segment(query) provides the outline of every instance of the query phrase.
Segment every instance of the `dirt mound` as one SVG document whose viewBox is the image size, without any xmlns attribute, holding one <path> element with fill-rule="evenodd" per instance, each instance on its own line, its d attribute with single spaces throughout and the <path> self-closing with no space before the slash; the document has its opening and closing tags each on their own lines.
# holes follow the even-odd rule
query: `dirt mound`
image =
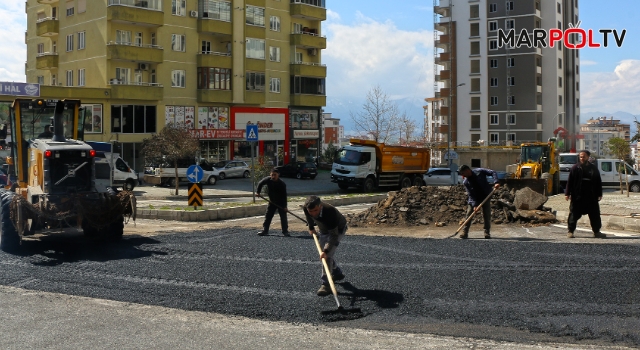
<svg viewBox="0 0 640 350">
<path fill-rule="evenodd" d="M 453 226 L 461 224 L 466 218 L 468 196 L 463 186 L 459 185 L 446 188 L 430 186 L 414 187 L 389 192 L 388 197 L 360 214 L 349 216 L 349 226 L 362 227 L 378 225 L 399 226 L 431 225 L 442 226 L 449 225 Z M 515 191 L 505 186 L 500 186 L 491 200 L 492 214 L 492 223 L 499 224 L 513 222 L 532 225 L 555 222 L 555 216 L 550 213 L 550 209 L 542 207 L 538 210 L 517 210 L 513 204 L 515 199 Z M 474 218 L 472 223 L 484 223 L 480 212 Z"/>
</svg>

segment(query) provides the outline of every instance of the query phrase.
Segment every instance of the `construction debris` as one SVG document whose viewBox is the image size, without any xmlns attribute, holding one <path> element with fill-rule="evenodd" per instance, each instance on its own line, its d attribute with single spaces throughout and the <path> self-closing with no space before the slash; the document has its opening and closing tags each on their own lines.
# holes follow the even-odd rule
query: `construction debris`
<svg viewBox="0 0 640 350">
<path fill-rule="evenodd" d="M 459 225 L 466 219 L 467 202 L 468 196 L 463 186 L 442 187 L 427 186 L 406 188 L 399 191 L 389 191 L 387 198 L 380 201 L 375 205 L 362 213 L 355 215 L 349 215 L 349 226 L 362 227 L 379 225 L 396 226 L 409 226 L 432 225 L 437 227 Z M 511 223 L 530 225 L 536 225 L 556 222 L 556 218 L 549 208 L 542 207 L 548 198 L 526 188 L 517 192 L 506 186 L 500 186 L 491 200 L 492 214 L 492 223 L 496 224 Z M 476 215 L 473 220 L 473 224 L 483 223 L 483 215 Z M 519 203 L 519 209 L 514 203 Z"/>
</svg>

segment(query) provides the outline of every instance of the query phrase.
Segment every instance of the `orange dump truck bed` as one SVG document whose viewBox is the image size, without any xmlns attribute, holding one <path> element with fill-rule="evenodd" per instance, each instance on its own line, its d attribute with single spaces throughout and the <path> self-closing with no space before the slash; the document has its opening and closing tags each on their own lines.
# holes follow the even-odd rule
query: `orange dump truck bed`
<svg viewBox="0 0 640 350">
<path fill-rule="evenodd" d="M 351 139 L 349 143 L 356 145 L 368 146 L 375 147 L 377 157 L 380 161 L 381 173 L 392 172 L 417 173 L 424 173 L 428 171 L 430 162 L 430 150 L 426 148 L 395 146 L 388 146 L 383 143 L 379 143 L 369 140 Z"/>
</svg>

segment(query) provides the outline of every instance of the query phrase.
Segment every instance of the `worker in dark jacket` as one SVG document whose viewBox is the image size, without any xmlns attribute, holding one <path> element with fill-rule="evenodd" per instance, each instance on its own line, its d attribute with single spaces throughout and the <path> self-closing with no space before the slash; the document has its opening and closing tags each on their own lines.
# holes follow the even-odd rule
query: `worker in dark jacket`
<svg viewBox="0 0 640 350">
<path fill-rule="evenodd" d="M 597 166 L 589 162 L 590 152 L 585 150 L 579 152 L 579 162 L 570 169 L 565 191 L 565 197 L 567 201 L 570 200 L 570 213 L 567 221 L 568 225 L 568 229 L 567 238 L 574 238 L 574 233 L 578 221 L 582 215 L 587 214 L 589 218 L 594 238 L 604 238 L 607 236 L 600 232 L 601 226 L 601 221 L 599 203 L 603 195 L 601 178 Z"/>
<path fill-rule="evenodd" d="M 477 168 L 473 170 L 467 165 L 460 165 L 458 172 L 464 177 L 463 184 L 468 195 L 468 206 L 466 214 L 468 218 L 473 212 L 477 212 L 480 208 L 480 205 L 484 200 L 492 191 L 492 187 L 497 189 L 499 186 L 497 173 L 491 169 Z M 491 211 L 490 200 L 487 200 L 482 207 L 484 226 L 484 237 L 487 239 L 491 238 L 490 234 L 491 224 Z M 463 239 L 468 238 L 468 234 L 471 224 L 471 220 L 469 220 L 463 229 L 463 233 L 459 237 Z M 493 187 L 488 181 L 487 176 L 493 176 Z"/>
<path fill-rule="evenodd" d="M 308 224 L 310 234 L 316 234 L 315 226 L 317 225 L 320 232 L 318 236 L 322 252 L 320 257 L 325 259 L 330 270 L 334 281 L 338 281 L 346 278 L 334 258 L 335 252 L 347 229 L 347 222 L 345 218 L 336 208 L 329 204 L 321 202 L 320 198 L 316 196 L 310 196 L 306 201 L 303 208 Z M 331 291 L 328 279 L 323 268 L 321 277 L 322 281 L 322 285 L 317 292 L 317 296 L 324 296 L 329 295 Z"/>
<path fill-rule="evenodd" d="M 263 225 L 263 230 L 258 232 L 258 236 L 263 236 L 268 234 L 269 229 L 271 222 L 276 210 L 277 210 L 280 216 L 281 226 L 283 235 L 289 236 L 288 230 L 287 211 L 287 196 L 286 185 L 279 177 L 279 171 L 274 168 L 268 177 L 263 178 L 257 185 L 257 192 L 260 197 L 264 198 L 261 194 L 262 188 L 266 186 L 268 190 L 268 195 L 270 202 L 267 208 Z"/>
</svg>

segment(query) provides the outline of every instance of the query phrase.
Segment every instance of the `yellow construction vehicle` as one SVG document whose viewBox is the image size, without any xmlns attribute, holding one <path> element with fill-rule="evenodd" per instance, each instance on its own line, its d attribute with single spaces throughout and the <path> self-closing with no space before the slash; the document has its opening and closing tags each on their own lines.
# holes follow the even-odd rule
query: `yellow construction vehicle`
<svg viewBox="0 0 640 350">
<path fill-rule="evenodd" d="M 10 108 L 11 156 L 7 158 L 8 174 L 13 183 L 9 188 L 0 188 L 0 248 L 4 251 L 14 251 L 19 248 L 23 237 L 37 232 L 48 233 L 60 232 L 72 227 L 81 228 L 86 236 L 116 240 L 122 238 L 125 214 L 135 216 L 135 198 L 131 192 L 125 191 L 118 193 L 112 188 L 97 189 L 95 178 L 95 150 L 83 140 L 84 121 L 81 117 L 81 105 L 79 100 L 16 99 Z"/>
<path fill-rule="evenodd" d="M 512 188 L 519 189 L 525 187 L 529 187 L 535 191 L 547 195 L 557 194 L 559 190 L 559 166 L 555 146 L 555 139 L 551 138 L 547 143 L 539 142 L 525 143 L 521 144 L 521 151 L 518 164 L 516 164 L 516 168 L 511 177 L 507 179 L 507 184 Z"/>
</svg>

